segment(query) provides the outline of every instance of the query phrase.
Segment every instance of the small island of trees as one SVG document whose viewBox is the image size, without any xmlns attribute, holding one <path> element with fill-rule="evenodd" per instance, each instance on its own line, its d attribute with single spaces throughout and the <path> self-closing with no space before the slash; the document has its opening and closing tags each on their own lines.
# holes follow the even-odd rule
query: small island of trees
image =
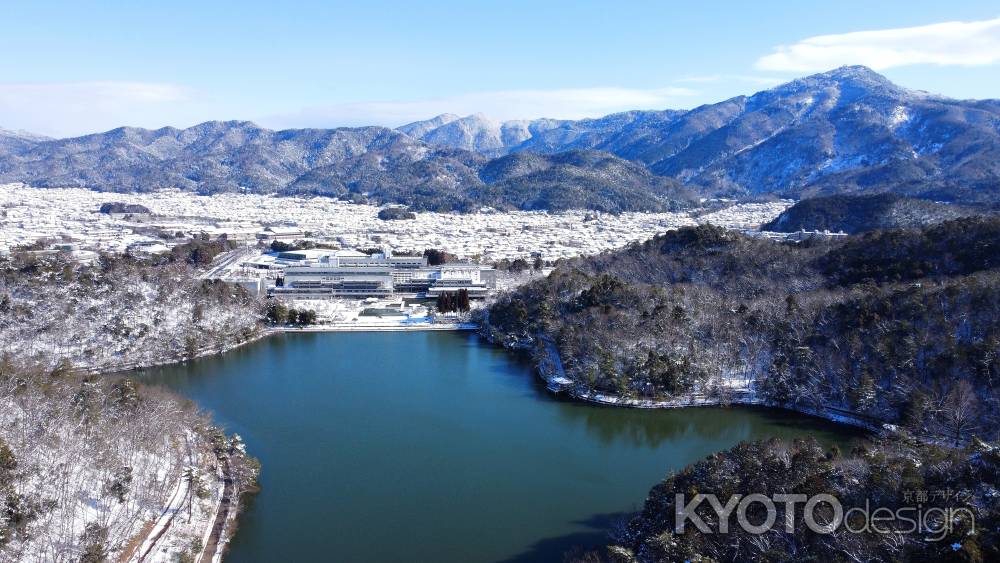
<svg viewBox="0 0 1000 563">
<path fill-rule="evenodd" d="M 416 217 L 415 213 L 406 209 L 406 208 L 395 206 L 387 207 L 379 211 L 377 216 L 381 220 L 387 221 L 390 220 L 406 220 L 415 219 Z"/>
</svg>

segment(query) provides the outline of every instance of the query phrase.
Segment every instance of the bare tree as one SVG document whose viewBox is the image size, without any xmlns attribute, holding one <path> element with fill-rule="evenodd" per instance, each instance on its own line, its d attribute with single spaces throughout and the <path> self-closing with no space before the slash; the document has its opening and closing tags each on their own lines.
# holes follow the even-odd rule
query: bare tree
<svg viewBox="0 0 1000 563">
<path fill-rule="evenodd" d="M 955 445 L 959 444 L 965 434 L 975 428 L 979 414 L 979 400 L 972 385 L 963 379 L 953 386 L 944 399 L 940 413 L 941 422 L 952 435 Z"/>
</svg>

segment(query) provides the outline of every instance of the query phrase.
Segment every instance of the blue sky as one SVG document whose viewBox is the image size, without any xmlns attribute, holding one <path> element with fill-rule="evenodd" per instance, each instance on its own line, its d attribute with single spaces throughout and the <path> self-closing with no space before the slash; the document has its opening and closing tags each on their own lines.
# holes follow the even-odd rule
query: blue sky
<svg viewBox="0 0 1000 563">
<path fill-rule="evenodd" d="M 3 2 L 0 52 L 0 127 L 64 136 L 123 126 L 187 126 L 209 119 L 250 119 L 271 127 L 321 127 L 368 124 L 396 125 L 448 111 L 461 114 L 480 112 L 498 119 L 541 117 L 576 118 L 635 108 L 686 108 L 764 89 L 787 79 L 846 64 L 868 64 L 904 86 L 962 98 L 1000 98 L 1000 4 L 993 2 L 736 2 L 726 3 L 506 1 L 502 2 L 371 1 L 367 2 Z"/>
</svg>

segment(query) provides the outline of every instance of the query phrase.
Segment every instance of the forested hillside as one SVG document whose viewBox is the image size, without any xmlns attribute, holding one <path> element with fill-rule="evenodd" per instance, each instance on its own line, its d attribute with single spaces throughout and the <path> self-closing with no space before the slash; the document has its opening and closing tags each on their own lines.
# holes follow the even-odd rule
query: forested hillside
<svg viewBox="0 0 1000 563">
<path fill-rule="evenodd" d="M 529 175 L 480 173 L 493 162 L 482 154 L 457 148 L 432 146 L 394 130 L 377 127 L 272 131 L 247 121 L 208 122 L 182 130 L 169 127 L 153 130 L 126 127 L 70 139 L 29 139 L 0 134 L 0 181 L 21 181 L 39 187 L 77 186 L 106 191 L 151 191 L 173 188 L 203 193 L 238 192 L 315 195 L 381 203 L 401 203 L 420 210 L 474 211 L 486 205 L 506 209 L 548 209 L 587 208 L 612 212 L 628 209 L 659 210 L 692 201 L 675 189 L 678 182 L 651 174 L 645 167 L 601 151 L 579 151 L 551 157 L 534 157 L 548 169 Z"/>
<path fill-rule="evenodd" d="M 988 210 L 911 198 L 891 193 L 866 195 L 839 195 L 804 199 L 787 209 L 772 221 L 762 226 L 761 230 L 782 232 L 809 231 L 825 231 L 855 234 L 880 229 L 916 228 L 949 220 L 989 213 Z"/>
<path fill-rule="evenodd" d="M 161 558 L 192 561 L 201 552 L 203 532 L 211 523 L 222 500 L 222 469 L 232 481 L 234 499 L 255 486 L 257 462 L 246 455 L 238 437 L 227 437 L 189 403 L 163 390 L 146 388 L 132 380 L 101 376 L 82 377 L 57 370 L 51 371 L 5 358 L 0 363 L 0 562 L 9 563 L 34 561 L 99 563 L 138 553 L 167 503 L 181 510 L 159 544 Z"/>
<path fill-rule="evenodd" d="M 823 449 L 811 441 L 788 444 L 776 441 L 741 444 L 728 451 L 717 453 L 670 476 L 652 489 L 642 510 L 607 547 L 567 557 L 569 563 L 643 563 L 739 561 L 793 562 L 806 561 L 841 562 L 878 561 L 939 562 L 986 562 L 1000 559 L 1000 515 L 995 498 L 1000 482 L 1000 447 L 979 441 L 960 451 L 903 440 L 881 442 L 849 453 Z M 715 533 L 703 533 L 689 520 L 681 533 L 676 528 L 678 507 L 676 494 L 686 494 L 689 502 L 694 492 L 714 493 L 723 505 L 735 494 L 760 494 L 769 498 L 791 492 L 807 495 L 830 494 L 841 504 L 845 521 L 832 533 L 817 533 L 806 522 L 803 502 L 793 505 L 776 502 L 775 525 L 763 534 L 748 533 L 732 514 L 727 533 L 718 533 L 720 519 L 705 501 L 694 511 Z M 820 525 L 838 522 L 830 504 L 821 503 L 812 514 Z M 768 520 L 763 503 L 751 503 L 746 512 L 746 520 L 756 525 Z M 868 511 L 846 516 L 853 507 Z"/>
<path fill-rule="evenodd" d="M 185 247 L 179 247 L 172 258 L 156 265 L 128 257 L 102 256 L 96 265 L 78 266 L 58 255 L 40 255 L 17 253 L 0 261 L 0 344 L 5 353 L 51 367 L 61 363 L 64 367 L 98 371 L 169 362 L 196 356 L 205 351 L 226 349 L 255 336 L 260 329 L 261 305 L 241 289 L 218 282 L 203 282 L 196 278 L 195 265 L 209 260 L 213 251 L 208 245 L 196 243 Z"/>
<path fill-rule="evenodd" d="M 862 421 L 886 422 L 905 426 L 913 432 L 961 443 L 974 434 L 996 439 L 998 430 L 997 386 L 1000 365 L 1000 219 L 961 219 L 922 229 L 876 232 L 842 241 L 819 241 L 794 244 L 752 238 L 707 225 L 681 229 L 617 252 L 562 262 L 547 279 L 534 282 L 498 300 L 489 310 L 483 330 L 487 337 L 508 346 L 532 351 L 537 366 L 548 379 L 564 376 L 573 395 L 603 402 L 753 402 L 780 405 L 833 417 L 846 415 Z"/>
<path fill-rule="evenodd" d="M 139 382 L 105 373 L 126 368 L 178 361 L 210 351 L 225 349 L 258 335 L 262 318 L 261 304 L 237 287 L 197 280 L 195 265 L 207 263 L 225 244 L 201 242 L 177 247 L 171 255 L 153 261 L 103 255 L 94 265 L 79 265 L 56 254 L 18 252 L 0 261 L 0 553 L 1 562 L 44 561 L 108 561 L 154 549 L 160 558 L 193 561 L 206 546 L 201 543 L 215 519 L 234 516 L 241 493 L 253 487 L 257 462 L 246 456 L 239 438 L 226 436 L 189 403 L 164 390 L 146 388 Z M 165 523 L 160 516 L 181 513 Z"/>
</svg>

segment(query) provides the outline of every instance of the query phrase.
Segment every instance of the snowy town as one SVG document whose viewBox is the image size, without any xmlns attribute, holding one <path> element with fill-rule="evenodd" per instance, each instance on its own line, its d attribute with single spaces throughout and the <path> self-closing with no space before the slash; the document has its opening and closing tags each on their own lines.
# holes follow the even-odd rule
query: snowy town
<svg viewBox="0 0 1000 563">
<path fill-rule="evenodd" d="M 586 211 L 561 212 L 484 210 L 471 214 L 420 212 L 411 220 L 381 220 L 379 207 L 324 198 L 281 197 L 246 194 L 199 195 L 178 191 L 133 194 L 100 192 L 77 188 L 35 188 L 22 184 L 0 185 L 0 254 L 20 249 L 38 253 L 60 253 L 82 263 L 96 260 L 100 253 L 155 255 L 192 240 L 227 240 L 235 249 L 217 257 L 202 276 L 206 279 L 219 279 L 245 288 L 254 296 L 279 298 L 290 306 L 315 313 L 317 322 L 313 329 L 368 330 L 410 328 L 467 328 L 461 311 L 446 312 L 435 306 L 442 294 L 461 294 L 477 307 L 494 291 L 508 289 L 548 272 L 557 260 L 605 252 L 684 226 L 708 223 L 748 232 L 776 216 L 792 202 L 725 204 L 674 213 L 626 213 L 615 215 Z M 425 254 L 430 248 L 448 258 L 448 263 L 429 263 Z M 502 267 L 518 261 L 536 266 L 531 269 Z"/>
<path fill-rule="evenodd" d="M 308 240 L 342 249 L 378 248 L 386 244 L 398 254 L 433 248 L 452 254 L 459 258 L 485 264 L 520 258 L 540 257 L 545 261 L 603 252 L 683 226 L 708 223 L 736 229 L 752 228 L 773 218 L 793 202 L 735 204 L 701 216 L 698 210 L 669 213 L 626 213 L 611 215 L 585 211 L 554 213 L 539 211 L 483 212 L 471 214 L 417 212 L 414 220 L 378 220 L 379 207 L 324 198 L 279 197 L 245 194 L 196 195 L 178 191 L 132 194 L 100 192 L 77 188 L 44 189 L 18 184 L 0 184 L 0 252 L 48 241 L 48 248 L 76 252 L 85 258 L 89 252 L 166 252 L 170 246 L 191 238 L 226 239 L 256 247 L 259 242 Z M 99 213 L 101 206 L 109 201 L 144 207 L 149 213 Z"/>
</svg>

